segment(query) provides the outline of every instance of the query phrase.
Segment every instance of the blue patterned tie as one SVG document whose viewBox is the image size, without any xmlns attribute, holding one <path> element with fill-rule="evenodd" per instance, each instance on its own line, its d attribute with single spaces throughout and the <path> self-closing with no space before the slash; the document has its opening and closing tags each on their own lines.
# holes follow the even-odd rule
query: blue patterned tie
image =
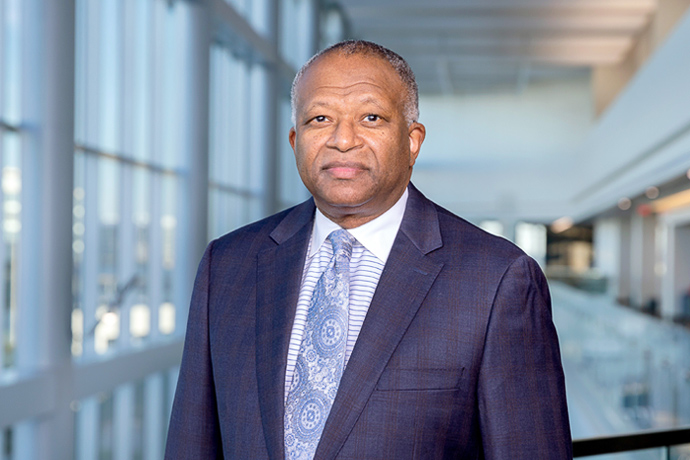
<svg viewBox="0 0 690 460">
<path fill-rule="evenodd" d="M 349 267 L 354 239 L 346 230 L 340 229 L 329 234 L 328 238 L 333 247 L 333 257 L 316 284 L 308 310 L 306 325 L 286 403 L 285 414 L 285 444 L 286 460 L 312 460 L 326 421 L 335 397 L 344 368 L 348 328 L 349 283 Z"/>
</svg>

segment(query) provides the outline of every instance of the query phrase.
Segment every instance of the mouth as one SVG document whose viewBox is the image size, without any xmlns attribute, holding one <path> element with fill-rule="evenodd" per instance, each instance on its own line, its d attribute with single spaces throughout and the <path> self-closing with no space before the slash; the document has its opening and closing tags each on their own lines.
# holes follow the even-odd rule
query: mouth
<svg viewBox="0 0 690 460">
<path fill-rule="evenodd" d="M 321 169 L 335 179 L 350 179 L 354 178 L 368 169 L 360 163 L 352 162 L 332 162 L 323 166 Z"/>
</svg>

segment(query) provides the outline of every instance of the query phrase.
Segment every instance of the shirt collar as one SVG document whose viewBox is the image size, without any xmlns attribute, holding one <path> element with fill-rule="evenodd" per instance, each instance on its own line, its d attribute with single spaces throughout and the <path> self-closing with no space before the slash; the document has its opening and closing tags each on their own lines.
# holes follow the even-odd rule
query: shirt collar
<svg viewBox="0 0 690 460">
<path fill-rule="evenodd" d="M 408 197 L 407 187 L 399 200 L 389 209 L 381 215 L 371 221 L 347 231 L 362 245 L 385 264 L 391 250 L 394 241 L 402 221 Z M 314 256 L 319 250 L 321 246 L 331 232 L 342 227 L 329 219 L 317 208 L 313 228 L 308 257 Z"/>
</svg>

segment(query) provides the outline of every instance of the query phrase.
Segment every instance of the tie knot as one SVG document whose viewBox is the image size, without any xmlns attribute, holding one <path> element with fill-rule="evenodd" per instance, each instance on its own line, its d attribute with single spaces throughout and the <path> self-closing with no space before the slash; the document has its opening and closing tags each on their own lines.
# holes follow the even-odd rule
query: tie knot
<svg viewBox="0 0 690 460">
<path fill-rule="evenodd" d="M 347 231 L 343 229 L 339 229 L 332 232 L 328 235 L 328 238 L 331 243 L 333 248 L 333 252 L 335 256 L 344 256 L 350 259 L 352 252 L 352 247 L 354 243 L 355 239 Z"/>
</svg>

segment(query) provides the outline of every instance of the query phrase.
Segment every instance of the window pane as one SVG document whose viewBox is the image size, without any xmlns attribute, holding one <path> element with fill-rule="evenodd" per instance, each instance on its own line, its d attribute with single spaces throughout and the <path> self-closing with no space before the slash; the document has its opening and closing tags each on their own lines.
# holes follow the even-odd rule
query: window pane
<svg viewBox="0 0 690 460">
<path fill-rule="evenodd" d="M 22 92 L 21 65 L 22 56 L 21 51 L 21 38 L 22 4 L 21 0 L 4 0 L 0 5 L 0 62 L 0 119 L 9 124 L 19 124 L 21 120 L 21 96 Z"/>
<path fill-rule="evenodd" d="M 176 370 L 172 369 L 151 375 L 141 380 L 120 385 L 112 391 L 105 392 L 95 396 L 83 399 L 75 404 L 76 415 L 75 434 L 76 441 L 75 456 L 76 460 L 94 460 L 124 458 L 133 460 L 162 458 L 170 411 L 168 401 L 176 380 Z"/>
<path fill-rule="evenodd" d="M 18 264 L 20 253 L 22 198 L 22 182 L 20 165 L 20 138 L 18 134 L 10 132 L 5 132 L 2 137 L 2 174 L 1 178 L 2 184 L 1 192 L 2 200 L 2 246 L 0 250 L 0 257 L 2 261 L 0 288 L 0 340 L 2 348 L 0 350 L 0 375 L 3 369 L 14 367 L 15 363 L 17 336 L 16 322 L 18 311 L 17 295 L 18 289 Z"/>
</svg>

